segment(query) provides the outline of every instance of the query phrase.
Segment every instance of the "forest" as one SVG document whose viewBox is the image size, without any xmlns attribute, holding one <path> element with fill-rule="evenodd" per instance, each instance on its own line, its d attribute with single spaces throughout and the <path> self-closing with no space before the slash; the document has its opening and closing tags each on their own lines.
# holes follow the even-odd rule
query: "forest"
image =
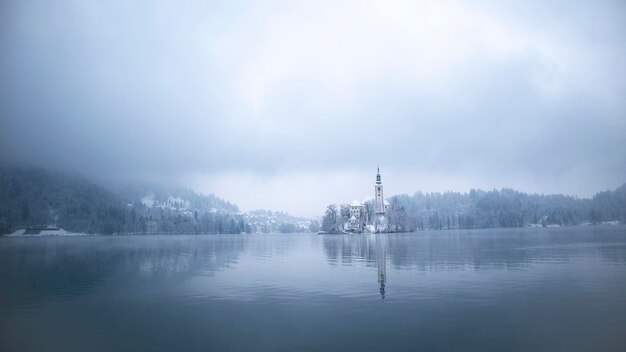
<svg viewBox="0 0 626 352">
<path fill-rule="evenodd" d="M 408 232 L 420 230 L 459 229 L 537 226 L 565 226 L 587 224 L 597 224 L 608 221 L 626 223 L 626 183 L 618 188 L 597 193 L 590 199 L 580 198 L 559 194 L 551 195 L 529 194 L 506 188 L 499 190 L 486 191 L 474 188 L 467 193 L 452 192 L 438 193 L 426 193 L 418 192 L 412 195 L 396 195 L 388 198 L 389 205 L 385 215 L 388 232 Z M 346 204 L 338 206 L 331 204 L 327 208 L 322 221 L 322 230 L 328 232 L 339 232 L 349 219 L 349 210 Z M 361 218 L 365 224 L 374 216 L 372 202 L 365 202 Z"/>
<path fill-rule="evenodd" d="M 109 189 L 85 179 L 39 169 L 0 168 L 0 235 L 10 233 L 20 228 L 57 226 L 71 232 L 94 234 L 165 233 L 240 233 L 250 230 L 236 206 L 211 195 L 199 195 L 187 189 L 169 189 L 165 190 L 154 187 L 146 188 L 137 186 Z M 150 194 L 149 199 L 145 199 L 145 194 Z"/>
</svg>

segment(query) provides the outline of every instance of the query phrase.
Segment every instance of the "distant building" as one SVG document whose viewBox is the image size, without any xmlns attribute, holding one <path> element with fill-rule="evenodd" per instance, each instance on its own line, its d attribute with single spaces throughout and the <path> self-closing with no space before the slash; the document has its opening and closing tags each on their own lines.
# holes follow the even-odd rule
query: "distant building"
<svg viewBox="0 0 626 352">
<path fill-rule="evenodd" d="M 368 227 L 369 231 L 376 233 L 385 232 L 387 229 L 387 219 L 385 218 L 385 214 L 390 203 L 384 200 L 383 187 L 379 167 L 377 167 L 377 171 L 375 187 L 374 210 L 374 216 L 370 219 Z"/>
<path fill-rule="evenodd" d="M 350 203 L 347 207 L 347 211 L 342 210 L 343 224 L 343 231 L 360 233 L 364 231 L 373 232 L 384 232 L 387 226 L 385 217 L 389 204 L 384 198 L 382 181 L 379 167 L 377 169 L 374 200 L 366 200 L 362 203 L 356 200 Z M 343 205 L 341 209 L 345 209 Z"/>
<path fill-rule="evenodd" d="M 354 218 L 358 221 L 361 217 L 363 208 L 363 204 L 355 200 L 349 205 L 350 215 L 350 219 Z"/>
<path fill-rule="evenodd" d="M 349 218 L 348 222 L 344 226 L 344 230 L 352 232 L 362 232 L 362 223 L 363 211 L 364 207 L 363 204 L 355 200 L 349 204 Z"/>
<path fill-rule="evenodd" d="M 377 215 L 384 215 L 386 211 L 386 207 L 384 198 L 383 193 L 383 187 L 380 174 L 379 167 L 377 167 L 377 171 L 375 189 L 375 206 L 374 210 Z"/>
</svg>

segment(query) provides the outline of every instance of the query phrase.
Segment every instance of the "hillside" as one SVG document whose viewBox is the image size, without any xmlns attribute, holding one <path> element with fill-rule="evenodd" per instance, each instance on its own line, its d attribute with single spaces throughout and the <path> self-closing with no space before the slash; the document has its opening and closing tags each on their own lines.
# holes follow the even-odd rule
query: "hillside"
<svg viewBox="0 0 626 352">
<path fill-rule="evenodd" d="M 127 187 L 111 190 L 84 179 L 38 169 L 26 169 L 0 168 L 0 234 L 9 233 L 19 228 L 35 226 L 39 227 L 53 224 L 73 232 L 109 234 L 120 233 L 238 233 L 248 230 L 243 217 L 239 212 L 237 206 L 211 195 L 199 195 L 190 190 L 179 188 L 171 190 L 152 186 Z"/>
</svg>

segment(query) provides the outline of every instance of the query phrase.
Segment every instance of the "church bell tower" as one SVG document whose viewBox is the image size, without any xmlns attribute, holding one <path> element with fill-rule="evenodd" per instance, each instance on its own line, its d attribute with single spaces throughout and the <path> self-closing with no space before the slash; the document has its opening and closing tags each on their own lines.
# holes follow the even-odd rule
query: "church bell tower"
<svg viewBox="0 0 626 352">
<path fill-rule="evenodd" d="M 377 171 L 375 189 L 375 213 L 379 215 L 384 215 L 385 213 L 385 207 L 383 193 L 383 187 L 380 174 L 379 167 L 377 167 Z"/>
</svg>

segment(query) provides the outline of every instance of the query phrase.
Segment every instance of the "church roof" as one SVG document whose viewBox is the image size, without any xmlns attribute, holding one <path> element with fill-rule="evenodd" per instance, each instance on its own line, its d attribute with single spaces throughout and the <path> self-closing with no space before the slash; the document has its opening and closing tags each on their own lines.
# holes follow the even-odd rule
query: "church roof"
<svg viewBox="0 0 626 352">
<path fill-rule="evenodd" d="M 360 201 L 355 200 L 349 204 L 351 205 L 349 206 L 354 207 L 361 207 L 362 205 L 362 203 L 358 202 Z"/>
</svg>

